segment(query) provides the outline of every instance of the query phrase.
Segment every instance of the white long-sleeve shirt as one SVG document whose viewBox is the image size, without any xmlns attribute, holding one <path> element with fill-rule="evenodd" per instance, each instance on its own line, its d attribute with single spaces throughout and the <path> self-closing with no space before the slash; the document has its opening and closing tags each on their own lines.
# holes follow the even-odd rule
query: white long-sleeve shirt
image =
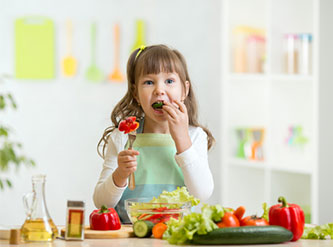
<svg viewBox="0 0 333 247">
<path fill-rule="evenodd" d="M 184 182 L 190 194 L 201 200 L 205 200 L 209 198 L 213 192 L 214 186 L 213 178 L 208 163 L 207 140 L 207 136 L 201 127 L 197 127 L 189 126 L 189 134 L 192 142 L 192 146 L 182 153 L 175 155 L 175 159 L 182 171 L 184 178 Z M 121 198 L 121 197 L 127 186 L 119 187 L 115 185 L 112 176 L 113 173 L 118 166 L 117 161 L 118 152 L 123 151 L 128 138 L 128 136 L 116 129 L 109 135 L 107 150 L 104 161 L 102 170 L 93 195 L 94 202 L 96 207 L 99 208 L 103 205 L 107 205 L 109 207 L 115 207 Z"/>
</svg>

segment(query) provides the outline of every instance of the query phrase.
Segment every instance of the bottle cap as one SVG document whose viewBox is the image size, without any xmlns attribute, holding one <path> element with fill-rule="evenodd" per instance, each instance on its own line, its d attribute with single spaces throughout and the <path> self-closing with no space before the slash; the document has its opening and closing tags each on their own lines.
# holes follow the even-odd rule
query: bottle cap
<svg viewBox="0 0 333 247">
<path fill-rule="evenodd" d="M 67 207 L 84 207 L 84 202 L 82 201 L 74 201 L 68 200 L 67 203 Z"/>
<path fill-rule="evenodd" d="M 11 229 L 10 231 L 10 235 L 9 244 L 20 244 L 20 229 Z"/>
</svg>

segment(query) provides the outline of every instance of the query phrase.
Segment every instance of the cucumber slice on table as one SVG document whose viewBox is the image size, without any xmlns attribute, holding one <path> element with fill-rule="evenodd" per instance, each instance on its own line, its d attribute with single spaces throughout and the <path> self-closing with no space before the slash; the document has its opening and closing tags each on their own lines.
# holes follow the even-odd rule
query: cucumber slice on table
<svg viewBox="0 0 333 247">
<path fill-rule="evenodd" d="M 212 231 L 207 234 L 203 235 L 199 235 L 195 234 L 193 237 L 193 244 L 216 245 L 222 245 L 226 244 L 230 245 L 235 244 L 239 245 L 246 244 L 269 244 L 286 242 L 291 240 L 293 236 L 292 232 L 282 227 L 278 226 L 244 226 L 240 227 L 220 228 Z"/>
<path fill-rule="evenodd" d="M 137 220 L 133 225 L 133 229 L 135 236 L 140 237 L 138 238 L 150 237 L 152 234 L 152 229 L 154 225 L 152 222 L 143 220 Z"/>
</svg>

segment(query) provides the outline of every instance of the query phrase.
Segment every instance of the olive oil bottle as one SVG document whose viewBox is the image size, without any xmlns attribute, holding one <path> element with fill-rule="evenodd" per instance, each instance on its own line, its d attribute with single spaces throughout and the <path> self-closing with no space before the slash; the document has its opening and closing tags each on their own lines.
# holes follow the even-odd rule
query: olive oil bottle
<svg viewBox="0 0 333 247">
<path fill-rule="evenodd" d="M 33 220 L 26 220 L 21 228 L 21 237 L 27 242 L 50 242 L 54 240 L 57 236 L 58 232 L 57 228 L 51 219 L 45 222 L 43 219 L 35 219 Z"/>
<path fill-rule="evenodd" d="M 24 204 L 27 213 L 27 217 L 24 223 L 21 228 L 21 237 L 23 241 L 28 242 L 52 242 L 58 235 L 58 230 L 54 223 L 49 215 L 46 205 L 45 195 L 44 191 L 45 183 L 45 175 L 36 175 L 32 177 L 33 191 L 32 193 L 29 193 L 24 196 Z"/>
</svg>

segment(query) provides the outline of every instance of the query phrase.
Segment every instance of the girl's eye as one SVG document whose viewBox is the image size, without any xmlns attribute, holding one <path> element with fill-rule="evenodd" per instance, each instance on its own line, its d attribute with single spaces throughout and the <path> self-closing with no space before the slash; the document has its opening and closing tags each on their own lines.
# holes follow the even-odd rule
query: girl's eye
<svg viewBox="0 0 333 247">
<path fill-rule="evenodd" d="M 175 81 L 171 79 L 167 79 L 166 82 L 167 84 L 171 84 Z"/>
<path fill-rule="evenodd" d="M 147 85 L 152 85 L 154 83 L 152 81 L 148 80 L 143 83 Z"/>
</svg>

